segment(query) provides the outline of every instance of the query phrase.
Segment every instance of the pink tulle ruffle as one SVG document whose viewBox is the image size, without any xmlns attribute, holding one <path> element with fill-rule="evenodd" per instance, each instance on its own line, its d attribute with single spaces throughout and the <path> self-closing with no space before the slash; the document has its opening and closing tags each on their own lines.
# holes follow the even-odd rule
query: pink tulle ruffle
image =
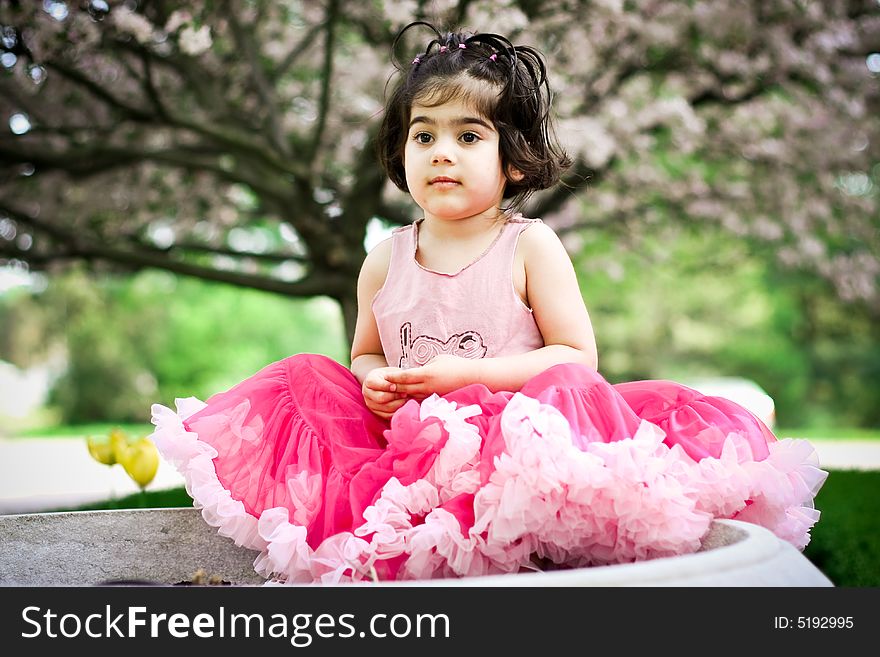
<svg viewBox="0 0 880 657">
<path fill-rule="evenodd" d="M 749 441 L 734 431 L 721 442 L 719 454 L 694 460 L 680 444 L 666 445 L 664 430 L 643 419 L 631 434 L 606 443 L 574 435 L 568 419 L 554 406 L 518 392 L 510 397 L 496 422 L 485 424 L 480 404 L 463 405 L 435 395 L 418 404 L 411 402 L 396 414 L 383 455 L 363 471 L 388 473 L 380 489 L 370 483 L 361 513 L 352 513 L 352 526 L 310 543 L 305 525 L 325 500 L 304 470 L 288 482 L 291 506 L 274 506 L 253 515 L 220 484 L 213 463 L 218 451 L 186 428 L 184 421 L 205 406 L 196 399 L 177 400 L 177 411 L 153 405 L 154 439 L 162 454 L 184 474 L 188 490 L 207 522 L 241 546 L 260 551 L 254 566 L 261 575 L 290 583 L 305 582 L 337 583 L 373 578 L 420 579 L 519 572 L 528 569 L 611 564 L 687 553 L 696 550 L 713 517 L 733 518 L 761 524 L 802 549 L 809 539 L 809 530 L 819 517 L 811 502 L 827 474 L 818 468 L 815 452 L 807 441 L 786 439 L 769 443 L 767 457 L 757 461 Z"/>
</svg>

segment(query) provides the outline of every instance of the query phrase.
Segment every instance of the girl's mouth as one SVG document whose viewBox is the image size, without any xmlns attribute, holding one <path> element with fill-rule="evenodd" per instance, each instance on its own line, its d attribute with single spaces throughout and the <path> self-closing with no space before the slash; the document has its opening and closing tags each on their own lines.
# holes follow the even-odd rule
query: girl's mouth
<svg viewBox="0 0 880 657">
<path fill-rule="evenodd" d="M 437 185 L 448 186 L 460 184 L 457 180 L 448 177 L 442 176 L 432 178 L 429 182 L 430 185 Z"/>
</svg>

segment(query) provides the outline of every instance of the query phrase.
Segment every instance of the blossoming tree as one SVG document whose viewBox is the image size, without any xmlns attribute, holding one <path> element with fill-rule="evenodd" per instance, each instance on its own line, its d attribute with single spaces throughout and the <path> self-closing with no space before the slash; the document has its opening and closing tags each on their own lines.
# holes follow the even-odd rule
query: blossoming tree
<svg viewBox="0 0 880 657">
<path fill-rule="evenodd" d="M 806 270 L 828 281 L 839 296 L 880 316 L 877 184 L 878 96 L 880 9 L 874 0 L 728 2 L 720 0 L 694 2 L 401 0 L 369 3 L 338 0 L 293 3 L 220 0 L 191 2 L 86 0 L 0 3 L 0 262 L 42 270 L 81 260 L 131 270 L 153 268 L 295 296 L 328 295 L 340 303 L 350 333 L 356 313 L 355 282 L 369 232 L 375 225 L 410 222 L 414 208 L 385 182 L 374 157 L 373 140 L 390 67 L 389 52 L 396 30 L 413 18 L 510 34 L 513 41 L 537 45 L 550 60 L 560 136 L 576 161 L 563 186 L 535 197 L 526 211 L 555 225 L 575 249 L 582 230 L 616 230 L 623 240 L 665 225 L 710 223 L 721 226 L 775 258 L 778 266 Z M 415 41 L 403 47 L 416 51 L 424 45 Z"/>
</svg>

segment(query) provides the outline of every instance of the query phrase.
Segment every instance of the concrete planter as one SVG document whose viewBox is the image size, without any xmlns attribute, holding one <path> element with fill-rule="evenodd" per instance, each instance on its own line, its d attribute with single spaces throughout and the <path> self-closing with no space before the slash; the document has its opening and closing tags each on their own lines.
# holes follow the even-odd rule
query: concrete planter
<svg viewBox="0 0 880 657">
<path fill-rule="evenodd" d="M 200 569 L 234 585 L 258 585 L 264 582 L 253 570 L 254 551 L 239 548 L 206 524 L 195 508 L 179 508 L 32 514 L 0 516 L 0 586 L 78 586 L 135 581 L 169 585 L 190 581 Z M 381 582 L 383 586 L 791 586 L 833 586 L 829 579 L 796 549 L 762 527 L 737 521 L 714 520 L 699 552 L 683 556 L 609 566 L 523 574 L 411 582 Z M 360 586 L 377 586 L 372 581 Z"/>
</svg>

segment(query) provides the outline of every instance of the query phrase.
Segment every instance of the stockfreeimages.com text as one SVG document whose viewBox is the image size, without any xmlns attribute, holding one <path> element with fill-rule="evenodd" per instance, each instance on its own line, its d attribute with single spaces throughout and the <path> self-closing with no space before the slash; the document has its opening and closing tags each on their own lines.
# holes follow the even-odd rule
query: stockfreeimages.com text
<svg viewBox="0 0 880 657">
<path fill-rule="evenodd" d="M 74 613 L 57 614 L 51 610 L 35 606 L 24 607 L 21 618 L 27 625 L 27 630 L 20 635 L 24 638 L 49 637 L 132 638 L 144 637 L 205 638 L 264 637 L 289 639 L 292 646 L 308 647 L 316 637 L 325 638 L 403 637 L 450 638 L 450 622 L 447 614 L 374 614 L 360 630 L 354 614 L 325 614 L 299 613 L 295 615 L 255 613 L 229 613 L 222 605 L 213 613 L 184 614 L 148 613 L 147 608 L 142 606 L 126 607 L 122 612 L 115 612 L 107 604 L 103 613 L 92 613 L 84 616 Z"/>
</svg>

